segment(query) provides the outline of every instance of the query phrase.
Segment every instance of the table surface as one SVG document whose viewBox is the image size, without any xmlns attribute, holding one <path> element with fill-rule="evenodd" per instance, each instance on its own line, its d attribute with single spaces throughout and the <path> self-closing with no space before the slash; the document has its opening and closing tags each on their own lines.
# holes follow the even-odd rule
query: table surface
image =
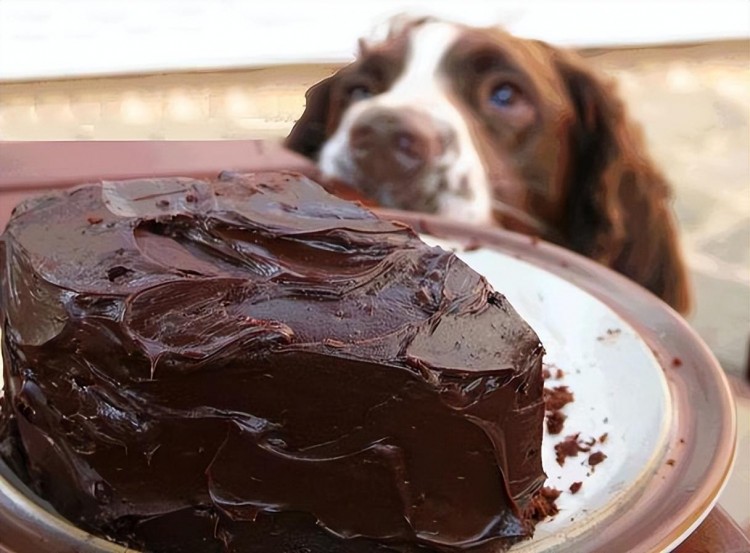
<svg viewBox="0 0 750 553">
<path fill-rule="evenodd" d="M 283 149 L 276 143 L 253 141 L 195 141 L 173 142 L 133 141 L 129 142 L 0 142 L 0 229 L 4 228 L 13 206 L 23 198 L 48 190 L 92 181 L 161 176 L 179 176 L 202 177 L 214 176 L 222 170 L 251 171 L 282 169 L 292 169 L 308 174 L 315 174 L 315 168 L 307 160 Z M 678 553 L 750 553 L 750 540 L 721 507 L 717 505 L 691 536 L 674 551 Z"/>
</svg>

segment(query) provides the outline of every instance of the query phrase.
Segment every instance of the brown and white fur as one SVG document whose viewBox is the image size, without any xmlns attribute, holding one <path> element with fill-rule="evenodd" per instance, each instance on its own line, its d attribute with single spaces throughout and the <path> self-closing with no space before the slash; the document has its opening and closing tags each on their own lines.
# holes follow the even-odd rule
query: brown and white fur
<svg viewBox="0 0 750 553">
<path fill-rule="evenodd" d="M 537 235 L 594 259 L 622 273 L 654 292 L 680 312 L 689 310 L 689 287 L 670 204 L 670 187 L 646 153 L 641 138 L 612 87 L 593 73 L 578 55 L 538 41 L 522 39 L 495 28 L 477 28 L 423 18 L 394 25 L 386 39 L 376 43 L 362 42 L 357 60 L 307 91 L 307 107 L 287 139 L 286 146 L 316 160 L 325 179 L 344 183 L 381 206 L 432 213 L 473 224 L 495 224 Z"/>
</svg>

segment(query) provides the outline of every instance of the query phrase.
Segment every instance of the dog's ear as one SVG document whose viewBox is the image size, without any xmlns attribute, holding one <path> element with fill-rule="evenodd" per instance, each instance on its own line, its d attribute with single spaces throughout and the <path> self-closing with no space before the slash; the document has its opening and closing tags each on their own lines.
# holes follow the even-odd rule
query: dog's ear
<svg viewBox="0 0 750 553">
<path fill-rule="evenodd" d="M 564 232 L 571 248 L 617 270 L 653 292 L 681 313 L 689 312 L 691 301 L 690 285 L 679 242 L 678 231 L 671 208 L 671 191 L 668 184 L 646 152 L 640 131 L 627 116 L 625 109 L 612 84 L 606 83 L 584 66 L 583 61 L 571 52 L 555 51 L 557 67 L 567 87 L 576 115 L 571 138 L 572 153 L 565 213 Z"/>
<path fill-rule="evenodd" d="M 303 114 L 293 127 L 283 144 L 288 148 L 310 158 L 315 159 L 327 138 L 329 116 L 331 100 L 330 96 L 333 80 L 337 77 L 333 75 L 314 85 L 306 93 L 306 105 Z"/>
</svg>

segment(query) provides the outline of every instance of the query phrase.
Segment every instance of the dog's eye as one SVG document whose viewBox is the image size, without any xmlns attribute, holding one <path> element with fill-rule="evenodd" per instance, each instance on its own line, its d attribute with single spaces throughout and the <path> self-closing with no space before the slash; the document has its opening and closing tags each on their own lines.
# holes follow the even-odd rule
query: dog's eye
<svg viewBox="0 0 750 553">
<path fill-rule="evenodd" d="M 367 86 L 361 85 L 351 87 L 348 91 L 348 95 L 349 99 L 353 102 L 369 98 L 373 95 L 372 91 Z"/>
<path fill-rule="evenodd" d="M 508 83 L 501 83 L 501 84 L 493 88 L 490 94 L 489 100 L 493 107 L 504 108 L 511 106 L 520 98 L 520 91 L 515 85 Z"/>
</svg>

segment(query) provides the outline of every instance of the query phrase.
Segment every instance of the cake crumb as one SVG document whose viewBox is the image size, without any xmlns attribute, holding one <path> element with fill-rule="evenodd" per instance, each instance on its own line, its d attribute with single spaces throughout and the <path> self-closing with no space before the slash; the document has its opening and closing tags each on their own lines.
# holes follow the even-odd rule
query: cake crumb
<svg viewBox="0 0 750 553">
<path fill-rule="evenodd" d="M 597 338 L 598 341 L 603 341 L 615 338 L 621 334 L 621 329 L 607 329 L 605 335 L 599 336 Z"/>
<path fill-rule="evenodd" d="M 572 483 L 569 488 L 571 494 L 576 494 L 580 490 L 582 486 L 582 482 L 578 481 Z"/>
<path fill-rule="evenodd" d="M 591 448 L 579 439 L 580 433 L 567 436 L 563 441 L 556 444 L 554 447 L 556 454 L 556 460 L 560 466 L 563 466 L 566 458 L 569 457 L 577 457 L 579 452 L 589 452 Z"/>
<path fill-rule="evenodd" d="M 87 219 L 88 223 L 92 225 L 97 224 L 103 222 L 103 218 L 98 216 L 89 216 Z"/>
<path fill-rule="evenodd" d="M 558 379 L 559 380 L 563 378 L 565 374 L 563 370 L 558 368 L 556 371 L 556 379 Z"/>
<path fill-rule="evenodd" d="M 553 388 L 544 388 L 543 398 L 544 400 L 546 411 L 557 411 L 561 409 L 566 405 L 574 401 L 574 395 L 569 390 L 567 386 L 560 386 Z"/>
<path fill-rule="evenodd" d="M 604 432 L 599 438 L 598 441 L 603 444 L 604 443 L 607 441 L 608 437 L 608 433 Z"/>
<path fill-rule="evenodd" d="M 551 487 L 543 487 L 533 498 L 526 510 L 526 517 L 536 521 L 541 521 L 550 516 L 556 515 L 559 511 L 555 502 L 559 497 L 561 492 L 555 488 Z"/>
<path fill-rule="evenodd" d="M 551 376 L 551 374 L 549 370 L 545 368 L 542 372 L 543 379 L 546 380 L 550 378 Z"/>
<path fill-rule="evenodd" d="M 560 434 L 563 429 L 564 425 L 564 421 L 566 420 L 567 416 L 558 410 L 552 412 L 547 415 L 547 427 L 549 434 L 555 435 Z"/>
<path fill-rule="evenodd" d="M 675 459 L 668 459 L 666 462 L 666 464 L 673 467 L 673 465 L 674 467 L 676 462 Z"/>
<path fill-rule="evenodd" d="M 681 367 L 683 363 L 681 359 L 678 357 L 674 357 L 672 360 L 672 367 L 676 368 Z"/>
<path fill-rule="evenodd" d="M 197 199 L 195 195 L 193 194 L 188 194 L 185 196 L 185 200 L 189 203 L 193 203 L 197 201 Z"/>
<path fill-rule="evenodd" d="M 593 467 L 599 464 L 604 461 L 607 457 L 602 451 L 598 451 L 593 453 L 589 456 L 588 461 L 589 465 Z"/>
</svg>

